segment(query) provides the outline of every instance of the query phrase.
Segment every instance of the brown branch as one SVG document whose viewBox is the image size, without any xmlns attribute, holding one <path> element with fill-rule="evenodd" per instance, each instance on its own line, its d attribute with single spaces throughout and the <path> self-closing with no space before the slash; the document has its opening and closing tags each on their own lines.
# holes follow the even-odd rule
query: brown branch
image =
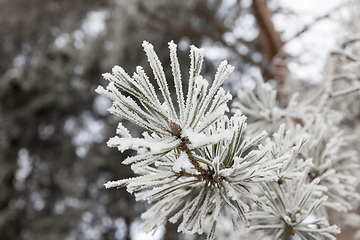
<svg viewBox="0 0 360 240">
<path fill-rule="evenodd" d="M 262 0 L 253 0 L 253 5 L 252 5 L 254 12 L 259 28 L 259 33 L 261 42 L 265 52 L 269 58 L 271 61 L 281 49 L 283 45 L 280 35 L 275 29 L 271 18 L 272 14 L 267 7 L 266 1 Z"/>
<path fill-rule="evenodd" d="M 262 47 L 270 62 L 276 57 L 278 57 L 283 47 L 283 43 L 281 39 L 280 34 L 276 31 L 272 21 L 272 15 L 271 11 L 267 7 L 266 0 L 253 0 L 253 4 L 252 6 L 254 13 L 259 29 L 259 35 Z M 270 77 L 276 80 L 281 84 L 285 81 L 285 79 L 289 72 L 286 62 L 286 59 L 284 59 L 285 64 L 279 64 L 278 62 L 274 62 L 270 67 L 272 67 L 272 73 Z"/>
<path fill-rule="evenodd" d="M 191 143 L 187 137 L 181 137 L 182 133 L 182 129 L 179 125 L 172 121 L 170 121 L 171 134 L 181 140 L 181 142 L 177 147 L 178 151 L 185 152 L 188 157 L 189 161 L 199 173 L 200 174 L 196 174 L 185 172 L 187 171 L 181 170 L 180 172 L 176 172 L 171 168 L 172 170 L 178 178 L 183 177 L 181 176 L 188 177 L 194 177 L 200 180 L 210 182 L 214 182 L 218 184 L 223 187 L 221 180 L 217 176 L 213 177 L 214 171 L 208 168 L 207 170 L 202 167 L 201 166 L 198 161 L 194 158 L 193 153 L 196 149 L 191 149 L 187 146 Z"/>
<path fill-rule="evenodd" d="M 181 137 L 182 133 L 182 129 L 179 125 L 172 121 L 169 122 L 171 123 L 169 123 L 172 135 L 181 140 L 180 144 L 176 148 L 181 151 L 186 153 L 190 162 L 194 167 L 200 174 L 200 175 L 193 174 L 187 173 L 183 171 L 177 174 L 180 174 L 180 176 L 190 176 L 197 177 L 207 173 L 208 171 L 202 168 L 199 163 L 194 159 L 193 154 L 194 149 L 189 149 L 188 144 L 192 144 L 191 143 L 187 137 Z"/>
</svg>

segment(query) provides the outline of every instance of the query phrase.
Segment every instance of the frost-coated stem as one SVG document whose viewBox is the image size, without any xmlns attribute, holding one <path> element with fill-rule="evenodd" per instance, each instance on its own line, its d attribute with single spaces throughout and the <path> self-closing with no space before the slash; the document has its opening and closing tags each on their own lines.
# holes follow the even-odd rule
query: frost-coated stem
<svg viewBox="0 0 360 240">
<path fill-rule="evenodd" d="M 177 101 L 179 106 L 179 109 L 180 119 L 182 123 L 185 121 L 185 104 L 184 99 L 182 86 L 181 75 L 180 67 L 177 55 L 177 46 L 172 40 L 169 44 L 172 73 L 174 78 L 175 88 L 177 97 Z"/>
</svg>

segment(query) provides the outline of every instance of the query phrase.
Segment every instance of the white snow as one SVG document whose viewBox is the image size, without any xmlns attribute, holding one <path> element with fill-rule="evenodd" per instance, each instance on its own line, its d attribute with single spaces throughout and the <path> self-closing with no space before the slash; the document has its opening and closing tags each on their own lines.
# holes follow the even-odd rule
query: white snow
<svg viewBox="0 0 360 240">
<path fill-rule="evenodd" d="M 196 174 L 198 173 L 196 169 L 194 167 L 190 162 L 188 157 L 186 153 L 182 151 L 180 155 L 175 161 L 172 168 L 176 172 L 180 172 L 183 170 L 187 172 L 187 173 L 191 173 Z"/>
</svg>

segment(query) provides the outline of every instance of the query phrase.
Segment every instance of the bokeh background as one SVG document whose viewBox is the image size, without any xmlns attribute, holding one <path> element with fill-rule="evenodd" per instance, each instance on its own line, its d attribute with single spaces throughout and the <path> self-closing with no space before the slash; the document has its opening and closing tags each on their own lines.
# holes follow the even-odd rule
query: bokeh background
<svg viewBox="0 0 360 240">
<path fill-rule="evenodd" d="M 102 184 L 109 180 L 115 180 L 132 176 L 130 168 L 120 163 L 131 152 L 121 153 L 106 146 L 106 141 L 115 134 L 116 125 L 121 119 L 111 115 L 105 110 L 112 104 L 94 91 L 97 86 L 106 84 L 100 74 L 111 71 L 113 65 L 120 65 L 131 75 L 138 64 L 149 70 L 141 45 L 143 40 L 151 41 L 164 65 L 166 73 L 171 76 L 167 43 L 171 40 L 178 44 L 180 61 L 185 82 L 188 74 L 190 44 L 206 48 L 206 60 L 203 67 L 203 74 L 207 80 L 211 80 L 220 61 L 226 58 L 236 69 L 225 84 L 224 88 L 234 94 L 244 84 L 253 84 L 252 74 L 260 70 L 265 79 L 281 85 L 289 76 L 309 84 L 321 81 L 321 73 L 329 51 L 340 37 L 348 34 L 349 21 L 355 11 L 350 9 L 347 1 L 336 0 L 298 1 L 272 0 L 185 0 L 181 1 L 163 0 L 27 0 L 0 0 L 0 240 L 11 240 L 116 239 L 120 240 L 151 239 L 202 239 L 202 236 L 185 236 L 176 234 L 176 225 L 166 224 L 154 235 L 143 235 L 139 229 L 140 215 L 148 206 L 144 203 L 136 203 L 133 196 L 124 189 L 106 191 Z M 126 123 L 135 136 L 141 131 Z"/>
</svg>

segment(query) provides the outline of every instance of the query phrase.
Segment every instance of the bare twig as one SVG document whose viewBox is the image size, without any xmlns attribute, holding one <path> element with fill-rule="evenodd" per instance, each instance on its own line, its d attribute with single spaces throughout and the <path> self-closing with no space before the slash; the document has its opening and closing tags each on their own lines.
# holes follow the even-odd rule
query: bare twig
<svg viewBox="0 0 360 240">
<path fill-rule="evenodd" d="M 340 90 L 336 92 L 332 93 L 329 94 L 330 97 L 337 97 L 351 94 L 357 92 L 359 92 L 360 90 L 360 86 L 355 87 L 349 88 L 342 90 Z"/>
<path fill-rule="evenodd" d="M 346 80 L 350 81 L 354 81 L 358 80 L 355 75 L 356 74 L 352 74 L 344 73 L 342 74 L 335 74 L 332 79 L 333 81 Z"/>
<path fill-rule="evenodd" d="M 336 54 L 345 56 L 347 59 L 354 62 L 359 61 L 359 59 L 355 56 L 342 50 L 334 50 L 330 52 L 330 53 L 335 55 Z"/>
<path fill-rule="evenodd" d="M 360 36 L 354 36 L 356 37 L 352 37 L 350 38 L 342 44 L 342 48 L 345 48 L 349 45 L 356 42 L 360 41 Z"/>
</svg>

